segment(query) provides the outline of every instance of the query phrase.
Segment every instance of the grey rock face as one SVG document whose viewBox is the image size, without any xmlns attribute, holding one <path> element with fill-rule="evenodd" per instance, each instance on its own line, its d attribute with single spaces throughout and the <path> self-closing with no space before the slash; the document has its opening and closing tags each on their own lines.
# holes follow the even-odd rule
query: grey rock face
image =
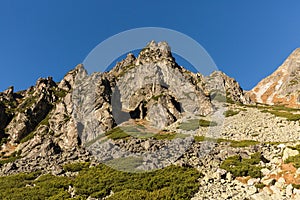
<svg viewBox="0 0 300 200">
<path fill-rule="evenodd" d="M 37 124 L 41 122 L 47 115 L 50 110 L 51 110 L 53 106 L 53 102 L 56 101 L 56 97 L 52 92 L 51 88 L 56 86 L 55 81 L 54 83 L 51 77 L 47 79 L 39 79 L 34 89 L 34 91 L 27 93 L 22 102 L 15 109 L 14 117 L 13 118 L 6 128 L 7 132 L 10 135 L 11 143 L 18 142 L 33 130 Z M 29 93 L 33 93 L 30 96 Z"/>
<path fill-rule="evenodd" d="M 0 105 L 0 130 L 2 130 L 6 127 L 9 120 L 9 116 L 8 115 L 5 111 L 5 106 L 1 104 Z"/>
<path fill-rule="evenodd" d="M 212 96 L 213 99 L 215 94 L 215 93 L 219 91 L 224 94 L 226 99 L 238 103 L 247 104 L 251 103 L 250 98 L 246 96 L 244 92 L 237 81 L 235 79 L 228 77 L 225 73 L 218 71 L 216 71 L 209 75 L 210 76 L 205 77 L 205 88 L 209 91 Z"/>
<path fill-rule="evenodd" d="M 82 143 L 92 140 L 98 135 L 110 129 L 114 126 L 114 120 L 112 114 L 112 108 L 110 102 L 111 88 L 110 83 L 107 79 L 105 74 L 95 73 L 92 75 L 76 81 L 74 89 L 72 93 L 72 101 L 74 104 L 74 111 L 72 115 L 75 119 L 81 140 Z"/>
</svg>

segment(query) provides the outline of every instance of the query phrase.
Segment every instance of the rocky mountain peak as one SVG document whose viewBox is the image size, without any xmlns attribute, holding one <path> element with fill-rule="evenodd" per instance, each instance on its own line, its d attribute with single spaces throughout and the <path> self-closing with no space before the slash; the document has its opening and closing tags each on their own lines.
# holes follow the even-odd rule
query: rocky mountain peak
<svg viewBox="0 0 300 200">
<path fill-rule="evenodd" d="M 140 53 L 137 59 L 137 64 L 149 63 L 150 62 L 170 62 L 175 63 L 175 60 L 172 55 L 170 46 L 169 46 L 167 42 L 160 42 L 156 43 L 155 41 L 151 41 L 151 42 L 147 44 L 147 45 Z"/>
<path fill-rule="evenodd" d="M 59 157 L 62 163 L 68 160 L 70 151 L 77 152 L 84 146 L 111 130 L 123 124 L 133 121 L 146 124 L 152 130 L 160 131 L 171 126 L 186 117 L 206 116 L 214 112 L 215 107 L 210 97 L 213 91 L 221 88 L 227 91 L 233 101 L 243 103 L 245 102 L 243 91 L 235 80 L 220 72 L 215 72 L 208 77 L 191 72 L 178 65 L 172 55 L 171 49 L 166 42 L 157 42 L 151 41 L 140 53 L 137 58 L 131 53 L 123 60 L 117 63 L 113 69 L 104 73 L 98 72 L 88 75 L 82 64 L 77 65 L 74 69 L 68 72 L 60 82 L 56 83 L 51 77 L 39 79 L 35 85 L 24 91 L 14 92 L 12 87 L 0 94 L 0 138 L 3 142 L 0 151 L 1 155 L 8 156 L 17 150 L 21 152 L 20 156 L 26 159 L 25 163 L 34 162 L 38 158 L 47 164 L 43 167 L 48 170 L 53 167 L 48 158 Z M 16 169 L 23 171 L 37 169 L 36 167 L 24 165 L 21 160 L 18 165 L 23 167 Z"/>
<path fill-rule="evenodd" d="M 14 91 L 14 87 L 12 86 L 9 87 L 9 88 L 4 91 L 3 92 L 4 95 L 8 96 L 12 96 Z"/>
<path fill-rule="evenodd" d="M 269 76 L 264 79 L 257 84 L 248 94 L 252 100 L 256 102 L 261 103 L 272 105 L 284 105 L 289 107 L 300 108 L 300 47 L 292 52 L 279 68 Z"/>
<path fill-rule="evenodd" d="M 69 91 L 74 87 L 76 80 L 79 81 L 83 79 L 83 78 L 87 76 L 87 72 L 81 63 L 72 70 L 65 75 L 62 81 L 58 84 L 58 88 L 62 89 L 66 91 Z"/>
<path fill-rule="evenodd" d="M 36 83 L 36 86 L 35 86 L 38 90 L 47 89 L 52 87 L 56 87 L 56 83 L 54 82 L 52 77 L 47 77 L 49 78 L 39 78 Z"/>
</svg>

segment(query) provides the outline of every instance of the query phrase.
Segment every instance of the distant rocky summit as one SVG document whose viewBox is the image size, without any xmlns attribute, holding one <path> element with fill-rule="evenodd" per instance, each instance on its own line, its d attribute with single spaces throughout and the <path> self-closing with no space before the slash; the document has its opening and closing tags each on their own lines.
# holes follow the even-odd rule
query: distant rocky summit
<svg viewBox="0 0 300 200">
<path fill-rule="evenodd" d="M 283 63 L 278 69 L 269 76 L 265 78 L 256 85 L 252 90 L 248 92 L 250 99 L 255 102 L 260 103 L 272 105 L 283 105 L 289 107 L 295 108 L 299 108 L 300 104 L 299 87 L 300 81 L 299 76 L 300 78 L 300 49 L 295 49 L 292 53 Z"/>
</svg>

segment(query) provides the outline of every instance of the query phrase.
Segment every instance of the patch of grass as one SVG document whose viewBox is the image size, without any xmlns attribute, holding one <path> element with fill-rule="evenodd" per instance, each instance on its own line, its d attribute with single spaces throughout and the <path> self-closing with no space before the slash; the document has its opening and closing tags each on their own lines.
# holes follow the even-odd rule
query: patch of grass
<svg viewBox="0 0 300 200">
<path fill-rule="evenodd" d="M 204 127 L 215 126 L 218 124 L 216 122 L 212 121 L 211 121 L 200 119 L 199 122 L 199 126 Z"/>
<path fill-rule="evenodd" d="M 114 140 L 123 139 L 128 139 L 129 137 L 142 138 L 152 138 L 158 140 L 169 140 L 177 138 L 185 138 L 186 136 L 187 135 L 175 133 L 169 133 L 159 134 L 161 133 L 156 134 L 144 131 L 145 129 L 145 127 L 141 128 L 143 130 L 138 130 L 140 129 L 139 126 L 135 127 L 136 126 L 123 126 L 121 127 L 117 127 L 111 130 L 106 132 L 105 135 L 109 138 Z"/>
<path fill-rule="evenodd" d="M 294 114 L 286 111 L 282 111 L 274 110 L 265 109 L 260 112 L 266 113 L 270 113 L 278 117 L 286 118 L 289 121 L 296 121 L 300 120 L 300 114 Z"/>
<path fill-rule="evenodd" d="M 229 97 L 226 97 L 226 102 L 231 104 L 235 104 L 236 102 Z"/>
<path fill-rule="evenodd" d="M 0 199 L 29 199 L 27 195 L 30 193 L 27 188 L 26 189 L 26 185 L 30 185 L 34 179 L 36 179 L 39 175 L 39 173 L 34 172 L 36 173 L 32 173 L 28 174 L 22 173 L 15 175 L 6 176 L 0 177 Z M 35 195 L 33 194 L 30 196 L 34 197 Z M 38 199 L 36 198 L 31 198 L 34 199 Z"/>
<path fill-rule="evenodd" d="M 180 124 L 179 129 L 185 130 L 188 131 L 193 130 L 197 130 L 199 127 L 199 120 L 190 120 L 186 122 Z"/>
<path fill-rule="evenodd" d="M 271 106 L 271 109 L 280 111 L 284 111 L 291 112 L 300 111 L 300 109 L 294 108 L 284 107 L 286 106 L 274 105 L 276 106 Z"/>
<path fill-rule="evenodd" d="M 262 167 L 256 165 L 261 161 L 262 155 L 261 157 L 261 153 L 255 153 L 251 155 L 251 158 L 247 159 L 243 159 L 242 157 L 238 155 L 230 157 L 229 157 L 222 162 L 220 166 L 220 168 L 225 169 L 225 170 L 230 172 L 236 177 L 249 176 L 255 178 L 260 178 L 262 175 L 261 171 Z"/>
<path fill-rule="evenodd" d="M 39 123 L 37 127 L 41 125 L 49 126 L 50 112 L 49 112 L 45 118 Z"/>
<path fill-rule="evenodd" d="M 208 141 L 212 141 L 218 143 L 225 142 L 229 142 L 231 147 L 239 148 L 252 146 L 260 143 L 258 141 L 250 140 L 240 140 L 242 141 L 231 140 L 220 138 L 211 138 L 203 136 L 195 136 L 194 138 L 196 142 Z"/>
<path fill-rule="evenodd" d="M 144 128 L 141 129 L 143 130 L 139 130 L 137 126 L 124 126 L 120 127 L 117 127 L 111 130 L 106 132 L 105 135 L 109 138 L 115 140 L 121 139 L 125 139 L 130 137 L 143 138 L 148 138 L 154 135 L 155 134 L 148 132 L 144 131 L 142 131 L 146 129 Z"/>
<path fill-rule="evenodd" d="M 131 135 L 129 135 L 125 132 L 124 131 L 122 128 L 118 127 L 114 128 L 106 132 L 105 135 L 109 138 L 113 140 L 122 139 L 128 138 Z"/>
<path fill-rule="evenodd" d="M 265 142 L 263 143 L 264 145 L 268 144 L 273 146 L 276 145 L 276 146 L 280 144 L 284 144 L 286 142 Z"/>
<path fill-rule="evenodd" d="M 300 145 L 295 145 L 297 146 L 289 146 L 287 147 L 293 150 L 298 150 L 300 153 Z"/>
<path fill-rule="evenodd" d="M 234 147 L 247 147 L 252 146 L 260 143 L 258 141 L 248 140 L 235 141 L 231 140 L 230 143 L 231 141 L 231 145 L 229 146 Z"/>
<path fill-rule="evenodd" d="M 188 135 L 177 133 L 166 133 L 162 134 L 157 134 L 153 135 L 153 139 L 160 140 L 170 140 L 178 138 L 186 138 Z"/>
<path fill-rule="evenodd" d="M 264 109 L 272 107 L 270 106 L 265 104 L 257 103 L 255 104 L 245 104 L 242 106 L 246 107 L 251 108 Z"/>
<path fill-rule="evenodd" d="M 224 116 L 227 117 L 233 116 L 238 114 L 240 111 L 228 110 L 224 112 Z"/>
<path fill-rule="evenodd" d="M 53 90 L 54 95 L 58 97 L 63 98 L 67 95 L 67 91 L 66 91 L 62 89 L 53 88 L 52 90 Z"/>
<path fill-rule="evenodd" d="M 33 131 L 31 132 L 26 136 L 20 140 L 20 143 L 24 143 L 32 139 L 33 137 L 34 139 L 35 132 Z"/>
<path fill-rule="evenodd" d="M 200 142 L 205 141 L 206 137 L 204 136 L 194 136 L 195 143 L 196 142 Z"/>
<path fill-rule="evenodd" d="M 191 119 L 186 122 L 182 123 L 179 125 L 179 129 L 190 131 L 191 130 L 196 130 L 200 127 L 204 127 L 215 126 L 217 125 L 217 123 L 213 121 L 212 122 L 207 120 L 202 119 L 198 120 L 200 119 Z"/>
<path fill-rule="evenodd" d="M 84 144 L 85 147 L 88 147 L 92 145 L 99 140 L 104 141 L 108 140 L 105 138 L 105 134 L 99 134 L 97 137 L 89 141 Z"/>
<path fill-rule="evenodd" d="M 22 104 L 21 103 L 17 109 L 17 111 L 22 112 L 23 112 L 27 109 L 31 107 L 35 102 L 36 104 L 37 98 L 38 97 L 30 96 L 26 98 Z"/>
</svg>

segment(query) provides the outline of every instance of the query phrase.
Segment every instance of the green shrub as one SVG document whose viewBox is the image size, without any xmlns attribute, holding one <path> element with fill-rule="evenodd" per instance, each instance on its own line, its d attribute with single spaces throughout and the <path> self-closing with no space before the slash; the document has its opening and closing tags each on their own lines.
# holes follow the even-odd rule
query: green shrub
<svg viewBox="0 0 300 200">
<path fill-rule="evenodd" d="M 293 188 L 298 189 L 300 189 L 300 185 L 298 184 L 292 184 Z"/>
<path fill-rule="evenodd" d="M 116 193 L 112 196 L 107 199 L 110 200 L 122 200 L 127 199 L 134 200 L 138 200 L 145 199 L 143 200 L 149 199 L 150 194 L 151 193 L 145 190 L 132 190 L 128 189 Z"/>
<path fill-rule="evenodd" d="M 263 189 L 266 185 L 262 183 L 258 183 L 254 185 L 256 186 L 255 187 L 259 189 Z"/>
<path fill-rule="evenodd" d="M 242 159 L 241 156 L 237 155 L 235 156 L 229 157 L 222 162 L 220 166 L 220 168 L 225 169 L 225 170 L 230 172 L 236 177 L 246 176 L 250 176 L 254 178 L 259 178 L 262 176 L 261 171 L 262 168 L 256 165 L 260 163 L 261 158 L 261 154 L 260 153 L 256 153 L 251 155 L 251 158 L 247 159 Z"/>
<path fill-rule="evenodd" d="M 288 157 L 285 161 L 285 163 L 292 163 L 296 168 L 300 168 L 300 154 L 297 154 L 299 155 Z"/>
<path fill-rule="evenodd" d="M 63 167 L 64 170 L 70 172 L 75 172 L 80 171 L 84 169 L 89 167 L 90 163 L 86 162 L 82 163 L 83 162 L 75 162 L 73 163 L 65 164 Z"/>
<path fill-rule="evenodd" d="M 71 170 L 80 169 L 79 173 L 76 177 L 55 176 L 48 174 L 40 176 L 40 172 L 26 174 L 22 173 L 15 175 L 0 177 L 0 199 L 9 199 L 16 200 L 23 199 L 27 200 L 50 199 L 69 199 L 70 195 L 67 191 L 70 186 L 74 186 L 76 193 L 75 199 L 86 199 L 90 196 L 96 198 L 102 198 L 108 196 L 112 190 L 115 194 L 108 199 L 125 199 L 123 200 L 136 199 L 189 199 L 199 190 L 199 183 L 197 180 L 202 176 L 196 169 L 172 166 L 150 172 L 142 173 L 131 173 L 119 171 L 102 164 L 89 168 L 87 163 L 74 163 L 74 165 L 69 164 L 68 166 Z"/>
<path fill-rule="evenodd" d="M 104 165 L 100 165 L 96 167 L 81 171 L 77 177 L 76 177 L 74 185 L 78 194 L 84 197 L 88 197 L 90 195 L 97 198 L 102 198 L 110 194 L 112 190 L 115 194 L 109 199 L 117 199 L 121 198 L 125 200 L 135 198 L 130 195 L 130 191 L 136 191 L 138 196 L 142 196 L 149 199 L 155 199 L 159 195 L 163 197 L 165 193 L 171 199 L 187 199 L 192 197 L 197 191 L 199 187 L 199 184 L 197 180 L 201 174 L 194 169 L 173 166 L 147 173 L 130 173 L 114 170 Z"/>
</svg>

